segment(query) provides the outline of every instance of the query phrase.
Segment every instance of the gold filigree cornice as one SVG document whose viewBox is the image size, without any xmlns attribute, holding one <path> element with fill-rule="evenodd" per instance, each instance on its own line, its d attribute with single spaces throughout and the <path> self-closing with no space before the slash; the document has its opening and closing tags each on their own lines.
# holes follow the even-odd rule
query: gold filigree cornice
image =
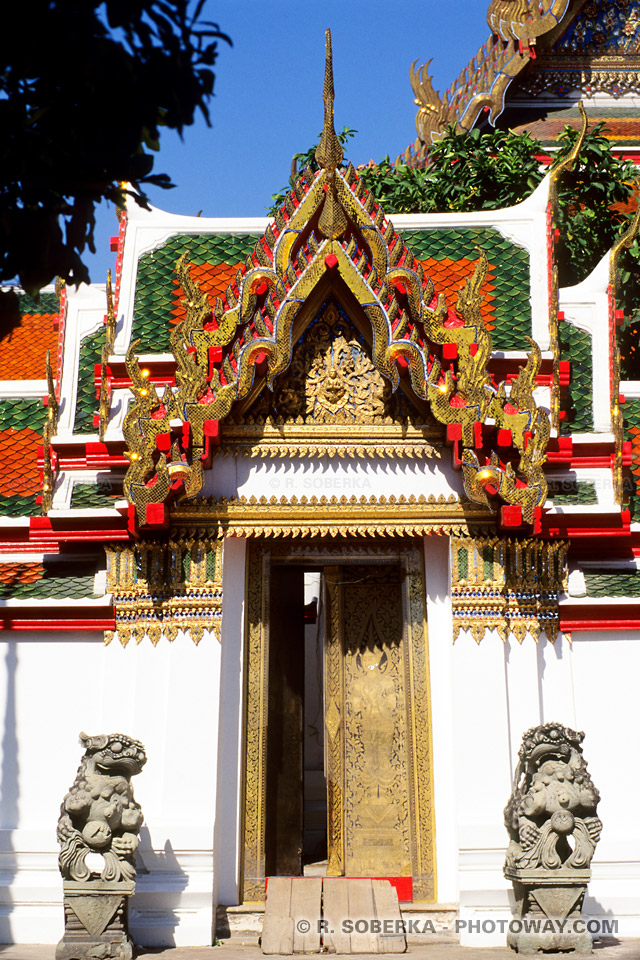
<svg viewBox="0 0 640 960">
<path fill-rule="evenodd" d="M 441 431 L 435 427 L 391 424 L 281 424 L 271 422 L 263 424 L 241 424 L 225 423 L 222 428 L 221 443 L 215 455 L 232 455 L 255 458 L 325 457 L 341 459 L 420 459 L 441 458 L 443 452 L 430 441 L 441 440 Z"/>
<path fill-rule="evenodd" d="M 464 535 L 464 531 L 486 532 L 495 530 L 495 521 L 490 512 L 472 503 L 459 501 L 455 496 L 385 496 L 279 497 L 201 498 L 175 505 L 171 511 L 171 524 L 177 527 L 183 524 L 194 529 L 214 522 L 228 536 L 252 537 L 257 536 L 310 537 L 342 537 L 421 536 L 433 534 Z"/>
</svg>

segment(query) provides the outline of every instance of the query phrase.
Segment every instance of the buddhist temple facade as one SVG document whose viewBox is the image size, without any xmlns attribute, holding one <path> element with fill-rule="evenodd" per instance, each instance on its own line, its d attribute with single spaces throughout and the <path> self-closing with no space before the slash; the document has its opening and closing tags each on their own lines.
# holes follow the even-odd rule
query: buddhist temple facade
<svg viewBox="0 0 640 960">
<path fill-rule="evenodd" d="M 0 342 L 0 549 L 3 752 L 0 785 L 2 883 L 0 941 L 54 943 L 61 937 L 61 890 L 55 833 L 58 808 L 79 761 L 78 734 L 121 731 L 145 743 L 148 762 L 135 787 L 145 816 L 129 927 L 140 945 L 205 945 L 233 930 L 259 930 L 268 876 L 389 877 L 406 914 L 428 919 L 437 932 L 469 941 L 488 946 L 505 940 L 469 923 L 510 916 L 510 889 L 501 871 L 508 839 L 503 820 L 523 731 L 552 720 L 585 733 L 585 751 L 600 791 L 602 828 L 584 913 L 618 920 L 617 936 L 640 936 L 637 884 L 640 838 L 629 826 L 629 800 L 640 792 L 636 687 L 640 666 L 640 525 L 635 513 L 640 471 L 640 381 L 619 363 L 617 261 L 638 220 L 581 285 L 558 290 L 554 217 L 558 183 L 581 149 L 550 171 L 531 197 L 509 210 L 388 217 L 344 158 L 333 128 L 333 93 L 329 55 L 317 173 L 307 169 L 273 220 L 189 218 L 128 205 L 112 243 L 114 270 L 108 284 L 44 291 L 38 303 L 22 297 L 22 324 Z M 534 17 L 540 50 L 546 22 L 596 6 L 553 0 Z M 492 43 L 516 43 L 521 57 L 532 49 L 500 18 Z"/>
</svg>

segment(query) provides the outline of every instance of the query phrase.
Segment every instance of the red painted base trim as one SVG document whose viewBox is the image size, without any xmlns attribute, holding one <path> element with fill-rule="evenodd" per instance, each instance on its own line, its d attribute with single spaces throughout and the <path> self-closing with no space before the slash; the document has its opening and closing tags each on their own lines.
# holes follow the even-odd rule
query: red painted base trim
<svg viewBox="0 0 640 960">
<path fill-rule="evenodd" d="M 396 889 L 399 901 L 404 902 L 408 902 L 413 900 L 413 896 L 412 877 L 407 876 L 391 877 L 341 877 L 321 878 L 324 879 L 336 879 L 340 880 L 357 879 L 376 879 L 389 881 Z M 268 887 L 269 878 L 265 878 L 265 892 Z M 291 878 L 294 879 L 302 879 L 300 878 Z"/>
</svg>

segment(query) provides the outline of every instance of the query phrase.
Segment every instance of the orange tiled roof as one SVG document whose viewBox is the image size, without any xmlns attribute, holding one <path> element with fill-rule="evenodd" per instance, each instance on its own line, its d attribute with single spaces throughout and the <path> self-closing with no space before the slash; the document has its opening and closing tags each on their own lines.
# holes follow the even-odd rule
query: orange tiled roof
<svg viewBox="0 0 640 960">
<path fill-rule="evenodd" d="M 223 263 L 216 264 L 206 263 L 190 265 L 191 278 L 206 292 L 212 308 L 215 304 L 216 297 L 224 297 L 227 287 L 234 284 L 235 277 L 242 264 L 238 262 L 233 264 Z M 174 280 L 174 290 L 172 296 L 174 306 L 171 312 L 170 324 L 177 324 L 186 318 L 186 312 L 181 302 L 185 295 L 180 285 Z"/>
<path fill-rule="evenodd" d="M 57 362 L 58 314 L 24 314 L 19 324 L 0 340 L 0 380 L 21 380 L 42 379 L 46 377 L 45 363 L 47 350 L 50 350 L 52 368 L 55 375 Z"/>
<path fill-rule="evenodd" d="M 436 296 L 443 293 L 450 310 L 455 308 L 458 292 L 467 278 L 472 276 L 477 266 L 477 259 L 473 260 L 464 258 L 454 260 L 449 258 L 437 259 L 428 258 L 420 261 L 426 274 L 433 282 Z M 483 296 L 481 312 L 485 327 L 489 331 L 495 330 L 495 314 L 493 306 L 495 285 L 491 283 L 492 278 L 492 267 L 490 263 L 487 278 L 482 289 Z"/>
<path fill-rule="evenodd" d="M 40 489 L 39 472 L 37 462 L 38 446 L 42 444 L 41 434 L 28 427 L 17 429 L 10 427 L 0 430 L 0 496 L 7 497 L 15 495 L 23 497 L 38 493 Z"/>
<path fill-rule="evenodd" d="M 543 119 L 534 120 L 514 127 L 514 132 L 519 133 L 527 132 L 535 138 L 543 142 L 554 142 L 567 125 L 580 130 L 582 120 L 578 117 L 557 117 L 549 116 Z M 610 141 L 624 141 L 627 145 L 640 144 L 640 116 L 635 117 L 613 118 L 605 113 L 601 116 L 595 113 L 589 112 L 589 120 L 591 124 L 603 120 L 606 124 L 604 133 Z"/>
<path fill-rule="evenodd" d="M 19 584 L 27 584 L 39 581 L 42 577 L 45 569 L 41 563 L 2 563 L 0 566 L 0 584 L 12 585 Z"/>
</svg>

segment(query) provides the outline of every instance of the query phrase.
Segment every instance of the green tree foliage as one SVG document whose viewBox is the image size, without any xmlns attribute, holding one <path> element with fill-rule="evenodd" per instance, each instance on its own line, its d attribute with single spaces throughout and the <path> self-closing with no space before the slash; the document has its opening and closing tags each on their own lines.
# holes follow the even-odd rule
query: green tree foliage
<svg viewBox="0 0 640 960">
<path fill-rule="evenodd" d="M 207 104 L 213 92 L 217 40 L 229 40 L 215 24 L 200 19 L 205 0 L 34 0 L 4 5 L 0 37 L 0 283 L 17 279 L 30 295 L 58 276 L 75 283 L 90 279 L 81 256 L 86 247 L 94 249 L 94 206 L 106 198 L 120 205 L 123 200 L 122 181 L 130 182 L 132 197 L 145 206 L 144 184 L 172 187 L 167 175 L 152 173 L 161 127 L 182 132 L 200 110 L 208 122 Z"/>
<path fill-rule="evenodd" d="M 366 167 L 357 171 L 388 213 L 442 212 L 467 211 L 482 209 L 498 209 L 518 203 L 529 195 L 544 175 L 539 158 L 544 151 L 539 143 L 526 134 L 516 135 L 499 129 L 487 134 L 475 129 L 468 134 L 457 134 L 451 127 L 444 136 L 431 147 L 428 167 L 423 170 L 391 163 L 388 156 L 377 165 Z"/>
</svg>

